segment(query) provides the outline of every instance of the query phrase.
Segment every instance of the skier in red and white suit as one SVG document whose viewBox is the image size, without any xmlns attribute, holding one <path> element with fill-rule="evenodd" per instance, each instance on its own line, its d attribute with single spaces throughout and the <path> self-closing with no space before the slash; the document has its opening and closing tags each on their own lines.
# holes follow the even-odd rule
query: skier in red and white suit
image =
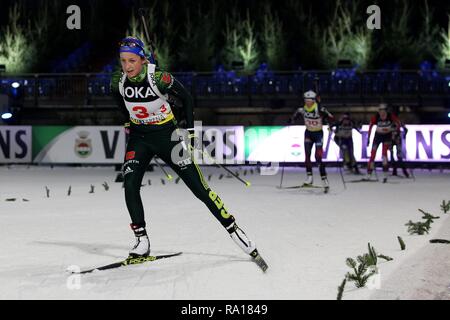
<svg viewBox="0 0 450 320">
<path fill-rule="evenodd" d="M 368 163 L 367 174 L 367 179 L 371 178 L 374 168 L 374 162 L 378 147 L 382 143 L 382 157 L 384 177 L 383 182 L 386 182 L 389 166 L 387 155 L 387 151 L 390 150 L 392 143 L 392 133 L 394 130 L 399 131 L 401 126 L 400 121 L 397 116 L 393 114 L 388 112 L 386 104 L 380 104 L 378 109 L 378 113 L 371 118 L 369 130 L 368 134 L 367 147 L 369 146 L 370 142 L 370 137 L 372 130 L 373 126 L 376 125 L 375 135 L 373 140 L 370 158 Z"/>
</svg>

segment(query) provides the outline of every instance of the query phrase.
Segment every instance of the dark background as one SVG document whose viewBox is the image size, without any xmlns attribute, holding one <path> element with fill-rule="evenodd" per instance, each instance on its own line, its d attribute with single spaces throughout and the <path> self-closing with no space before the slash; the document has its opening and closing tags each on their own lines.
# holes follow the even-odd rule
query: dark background
<svg viewBox="0 0 450 320">
<path fill-rule="evenodd" d="M 1 0 L 0 27 L 2 31 L 10 24 L 9 11 L 16 3 L 20 8 L 19 25 L 35 34 L 31 38 L 38 43 L 38 49 L 34 54 L 39 57 L 29 68 L 28 72 L 56 72 L 55 65 L 68 57 L 85 44 L 90 48 L 82 62 L 67 72 L 100 72 L 115 58 L 117 43 L 126 33 L 132 13 L 140 7 L 150 7 L 155 4 L 155 29 L 149 31 L 161 41 L 168 39 L 170 50 L 174 53 L 172 62 L 170 67 L 171 71 L 212 71 L 223 62 L 225 20 L 227 16 L 233 22 L 233 12 L 237 12 L 245 20 L 248 11 L 250 19 L 254 24 L 260 47 L 264 46 L 260 38 L 263 32 L 262 27 L 267 8 L 282 21 L 284 49 L 282 63 L 272 69 L 280 70 L 317 69 L 327 69 L 326 57 L 320 57 L 319 50 L 320 45 L 313 36 L 314 31 L 324 35 L 328 26 L 333 27 L 333 17 L 337 2 L 330 0 L 313 1 L 285 0 L 274 1 L 270 0 L 239 0 L 217 1 L 205 0 L 187 1 L 88 0 Z M 417 68 L 422 61 L 426 60 L 435 65 L 436 60 L 435 55 L 441 37 L 435 32 L 429 44 L 424 44 L 419 37 L 427 27 L 424 23 L 425 2 L 430 10 L 431 19 L 428 28 L 436 28 L 440 33 L 447 28 L 450 11 L 450 2 L 433 0 L 423 1 L 372 1 L 341 1 L 344 6 L 350 10 L 354 9 L 358 13 L 351 26 L 355 28 L 365 25 L 368 15 L 365 11 L 370 4 L 378 4 L 381 8 L 382 29 L 373 31 L 373 56 L 370 60 L 367 69 L 374 69 L 396 65 L 403 69 Z M 66 25 L 66 8 L 73 3 L 81 7 L 82 30 L 67 30 Z M 212 38 L 214 49 L 213 54 L 207 57 L 207 64 L 199 65 L 193 56 L 201 54 L 201 47 L 207 37 Z M 401 19 L 402 7 L 406 2 L 410 12 L 402 34 L 392 29 L 392 25 Z M 47 30 L 40 37 L 36 37 L 34 24 L 38 21 L 43 21 L 42 11 L 47 6 L 49 14 L 45 22 Z M 189 14 L 196 37 L 188 45 L 183 40 Z M 409 44 L 410 40 L 423 43 L 420 49 Z M 163 3 L 170 3 L 167 9 Z"/>
<path fill-rule="evenodd" d="M 107 125 L 120 123 L 121 119 L 110 93 L 110 74 L 118 65 L 118 42 L 127 35 L 142 35 L 142 23 L 137 19 L 136 32 L 130 32 L 133 17 L 138 19 L 138 8 L 150 8 L 146 18 L 160 67 L 172 73 L 191 92 L 197 116 L 209 125 L 283 125 L 302 100 L 303 92 L 318 87 L 324 104 L 338 116 L 344 112 L 351 112 L 357 120 L 366 123 L 380 102 L 386 103 L 408 123 L 448 123 L 450 110 L 450 62 L 445 66 L 445 59 L 450 59 L 450 32 L 449 27 L 450 1 L 424 0 L 419 1 L 399 0 L 382 1 L 368 0 L 355 1 L 309 0 L 198 0 L 194 1 L 140 0 L 0 0 L 0 66 L 7 52 L 16 52 L 16 58 L 6 66 L 6 73 L 0 73 L 0 94 L 10 98 L 6 107 L 15 115 L 7 124 L 102 124 Z M 230 39 L 227 30 L 236 32 L 241 47 L 252 31 L 253 45 L 259 54 L 248 67 L 242 68 L 242 57 L 230 52 Z M 381 30 L 367 30 L 366 23 L 369 16 L 365 11 L 373 3 L 381 8 Z M 67 30 L 66 23 L 68 18 L 67 7 L 75 4 L 81 8 L 81 30 Z M 369 41 L 365 50 L 366 58 L 358 61 L 357 55 L 360 36 Z M 18 43 L 14 51 L 8 41 L 8 36 Z M 341 49 L 333 51 L 333 38 Z M 343 28 L 344 17 L 349 18 L 347 28 Z M 277 30 L 269 37 L 270 25 Z M 447 54 L 441 49 L 448 40 Z M 349 63 L 343 66 L 341 62 L 350 57 Z M 16 81 L 20 88 L 12 87 Z"/>
</svg>

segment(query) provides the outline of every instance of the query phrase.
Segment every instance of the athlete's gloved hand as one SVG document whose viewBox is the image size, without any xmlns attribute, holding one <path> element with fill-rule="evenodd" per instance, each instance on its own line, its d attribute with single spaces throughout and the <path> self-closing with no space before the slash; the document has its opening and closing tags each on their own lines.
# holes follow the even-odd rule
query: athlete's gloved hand
<svg viewBox="0 0 450 320">
<path fill-rule="evenodd" d="M 125 134 L 128 134 L 126 135 L 130 134 L 130 122 L 126 122 L 124 125 Z"/>
</svg>

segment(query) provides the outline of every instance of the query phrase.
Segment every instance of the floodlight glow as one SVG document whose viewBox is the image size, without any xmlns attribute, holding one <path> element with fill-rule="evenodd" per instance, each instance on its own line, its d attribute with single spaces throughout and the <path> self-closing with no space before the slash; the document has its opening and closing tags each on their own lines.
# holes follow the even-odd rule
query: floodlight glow
<svg viewBox="0 0 450 320">
<path fill-rule="evenodd" d="M 14 82 L 11 84 L 12 88 L 16 89 L 20 87 L 20 83 L 18 82 Z"/>
<path fill-rule="evenodd" d="M 4 121 L 5 120 L 12 118 L 12 113 L 8 112 L 6 112 L 2 114 L 1 117 Z"/>
</svg>

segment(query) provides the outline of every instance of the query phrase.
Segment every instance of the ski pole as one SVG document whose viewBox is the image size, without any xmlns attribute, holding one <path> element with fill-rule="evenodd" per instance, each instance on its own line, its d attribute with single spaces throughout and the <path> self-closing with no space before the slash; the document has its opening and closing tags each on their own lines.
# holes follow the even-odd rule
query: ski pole
<svg viewBox="0 0 450 320">
<path fill-rule="evenodd" d="M 346 187 L 346 184 L 343 173 L 344 160 L 344 158 L 342 162 L 339 162 L 340 155 L 338 150 L 338 153 L 336 153 L 338 169 L 339 169 L 340 174 L 344 187 L 344 189 L 348 189 Z M 336 143 L 336 141 L 335 142 L 338 146 L 340 150 L 341 146 Z M 332 134 L 331 129 L 330 130 L 329 134 Z M 330 139 L 333 140 L 334 142 L 334 139 Z"/>
<path fill-rule="evenodd" d="M 145 17 L 145 13 L 150 9 L 146 8 L 139 8 L 138 11 L 139 16 L 141 17 L 141 21 L 143 25 L 144 31 L 146 38 L 147 44 L 149 48 L 150 53 L 154 56 L 154 53 L 153 42 L 150 37 L 149 31 L 148 30 L 146 21 Z"/>
<path fill-rule="evenodd" d="M 154 160 L 157 165 L 163 172 L 166 176 L 169 181 L 170 181 L 174 178 L 169 174 L 167 172 L 157 160 L 156 156 L 154 159 Z"/>
<path fill-rule="evenodd" d="M 205 155 L 205 154 L 213 161 L 216 166 L 223 169 L 229 173 L 238 180 L 244 184 L 248 187 L 252 184 L 251 183 L 242 179 L 228 168 L 222 165 L 217 163 L 208 153 L 203 150 L 202 151 L 203 155 Z M 189 147 L 191 151 L 195 149 L 189 143 Z"/>
<path fill-rule="evenodd" d="M 283 164 L 281 177 L 280 181 L 280 185 L 279 187 L 281 190 L 283 181 L 284 173 L 284 164 Z"/>
<path fill-rule="evenodd" d="M 282 187 L 284 176 L 285 165 L 286 159 L 286 151 L 284 151 L 284 158 L 282 170 L 280 182 L 280 184 L 279 188 L 281 189 Z"/>
<path fill-rule="evenodd" d="M 410 169 L 410 173 L 413 180 L 415 183 L 416 180 L 413 170 L 412 166 Z"/>
<path fill-rule="evenodd" d="M 346 188 L 346 184 L 343 173 L 343 161 L 339 166 L 339 162 L 338 161 L 338 166 L 340 174 L 344 187 L 345 190 Z"/>
</svg>

